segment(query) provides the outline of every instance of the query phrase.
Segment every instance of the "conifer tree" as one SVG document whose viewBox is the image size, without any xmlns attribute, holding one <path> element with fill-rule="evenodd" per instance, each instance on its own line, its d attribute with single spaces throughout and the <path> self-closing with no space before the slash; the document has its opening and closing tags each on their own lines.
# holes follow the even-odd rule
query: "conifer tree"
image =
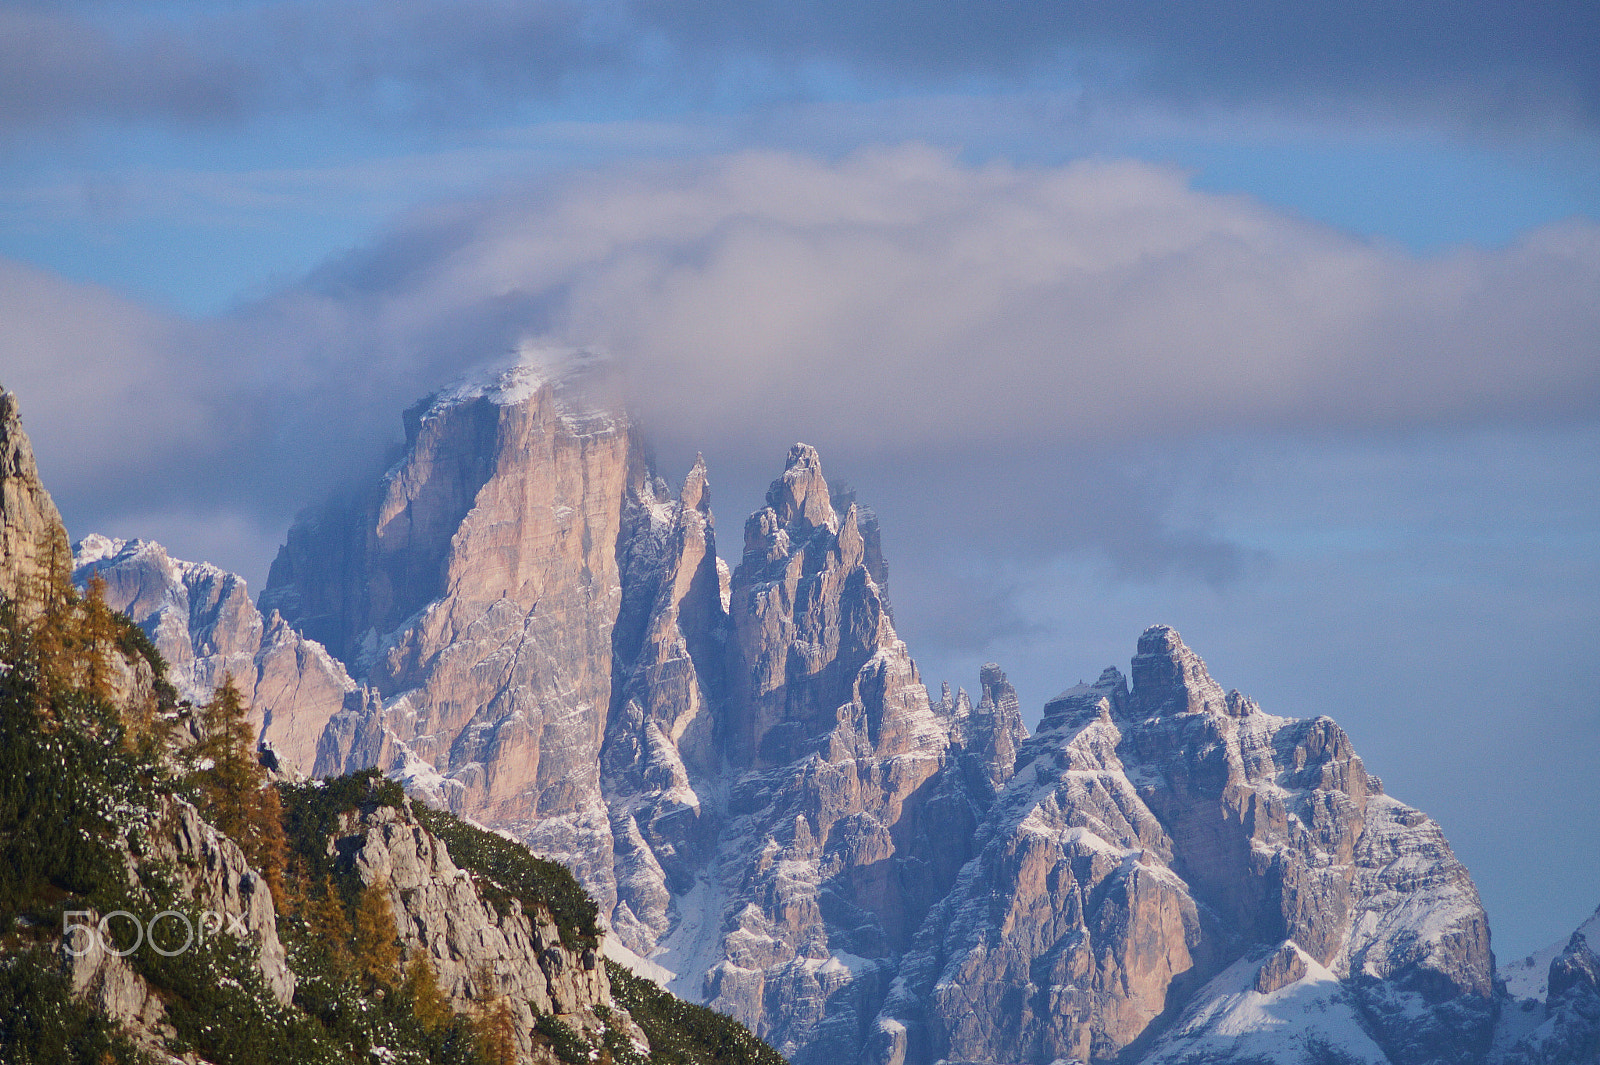
<svg viewBox="0 0 1600 1065">
<path fill-rule="evenodd" d="M 332 976 L 339 982 L 354 976 L 354 963 L 350 948 L 352 931 L 343 901 L 331 877 L 326 875 L 322 882 L 320 895 L 315 901 L 305 903 L 308 933 L 312 941 L 321 945 L 325 953 Z"/>
<path fill-rule="evenodd" d="M 62 695 L 72 690 L 76 664 L 74 652 L 75 622 L 69 597 L 56 594 L 54 577 L 36 576 L 22 587 L 17 601 L 36 683 L 34 687 L 35 704 L 42 730 L 48 733 L 60 726 L 57 702 Z"/>
<path fill-rule="evenodd" d="M 105 579 L 97 572 L 89 580 L 83 605 L 84 615 L 82 629 L 86 644 L 87 688 L 90 695 L 109 704 L 112 699 L 109 656 L 111 652 L 114 630 L 111 612 L 104 601 Z"/>
<path fill-rule="evenodd" d="M 496 996 L 494 1000 L 481 1008 L 474 1027 L 479 1056 L 489 1065 L 517 1065 L 517 1055 L 514 1017 L 504 996 Z"/>
<path fill-rule="evenodd" d="M 454 1018 L 454 1012 L 449 1001 L 439 987 L 437 976 L 427 954 L 421 950 L 407 967 L 402 992 L 412 1014 L 429 1033 L 436 1034 L 443 1030 Z"/>
<path fill-rule="evenodd" d="M 362 889 L 358 900 L 354 923 L 354 951 L 364 981 L 369 988 L 394 986 L 400 974 L 400 945 L 398 932 L 388 897 L 388 885 L 385 880 Z"/>
<path fill-rule="evenodd" d="M 80 649 L 86 694 L 109 707 L 115 706 L 125 730 L 129 746 L 152 758 L 159 757 L 166 738 L 158 716 L 157 695 L 151 692 L 125 691 L 118 695 L 115 677 L 143 664 L 142 660 L 125 646 L 126 639 L 137 630 L 130 619 L 112 610 L 105 601 L 106 581 L 97 571 L 89 577 L 83 598 L 68 607 L 79 613 Z M 164 663 L 152 662 L 158 689 L 163 682 Z"/>
<path fill-rule="evenodd" d="M 473 997 L 476 1001 L 475 1015 L 472 1022 L 473 1041 L 479 1058 L 489 1065 L 516 1065 L 515 1021 L 505 996 L 499 992 L 497 975 L 487 963 L 482 963 L 472 974 Z"/>
<path fill-rule="evenodd" d="M 282 823 L 282 808 L 276 789 L 269 785 L 267 774 L 255 754 L 254 731 L 248 721 L 243 700 L 231 677 L 227 675 L 213 696 L 199 711 L 200 740 L 189 752 L 196 769 L 190 778 L 199 788 L 207 811 L 217 828 L 235 840 L 244 851 L 252 866 L 263 873 L 277 905 L 287 900 L 283 872 L 289 850 Z"/>
</svg>

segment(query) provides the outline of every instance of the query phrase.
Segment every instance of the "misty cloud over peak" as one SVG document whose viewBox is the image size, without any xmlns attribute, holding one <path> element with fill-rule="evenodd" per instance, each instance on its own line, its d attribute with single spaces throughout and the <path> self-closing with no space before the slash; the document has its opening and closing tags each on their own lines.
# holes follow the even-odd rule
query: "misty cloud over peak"
<svg viewBox="0 0 1600 1065">
<path fill-rule="evenodd" d="M 935 491 L 941 476 L 976 454 L 1007 483 L 1033 484 L 1074 455 L 1120 453 L 1241 431 L 1289 434 L 1592 420 L 1599 400 L 1600 227 L 1580 220 L 1544 228 L 1503 251 L 1464 247 L 1428 259 L 1288 216 L 1247 198 L 1196 191 L 1177 170 L 1112 159 L 1049 167 L 965 164 L 948 153 L 914 145 L 863 150 L 837 162 L 769 151 L 584 173 L 429 210 L 300 283 L 227 316 L 198 323 L 166 319 L 115 295 L 11 264 L 0 319 L 8 350 L 32 353 L 6 379 L 39 414 L 35 441 L 69 510 L 110 515 L 186 494 L 281 530 L 296 507 L 375 462 L 397 433 L 399 410 L 458 374 L 536 338 L 611 352 L 627 369 L 638 405 L 667 453 L 774 454 L 801 438 L 858 467 L 891 466 Z M 1151 546 L 1140 558 L 1192 559 L 1214 581 L 1249 566 L 1199 531 Z M 98 374 L 129 387 L 76 388 Z M 133 417 L 126 395 L 145 396 Z"/>
</svg>

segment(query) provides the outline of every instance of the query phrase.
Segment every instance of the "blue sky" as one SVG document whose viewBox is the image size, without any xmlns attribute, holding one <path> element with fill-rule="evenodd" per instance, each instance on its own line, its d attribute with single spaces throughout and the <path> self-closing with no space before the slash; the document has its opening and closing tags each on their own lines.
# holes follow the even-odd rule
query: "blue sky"
<svg viewBox="0 0 1600 1065">
<path fill-rule="evenodd" d="M 1000 660 L 1031 705 L 1129 655 L 1144 624 L 1174 623 L 1220 677 L 1280 713 L 1336 716 L 1392 792 L 1439 817 L 1482 889 L 1503 959 L 1563 936 L 1599 903 L 1600 679 L 1589 645 L 1600 618 L 1600 22 L 1590 3 L 1057 1 L 831 3 L 468 0 L 176 2 L 0 2 L 0 380 L 15 390 L 71 532 L 148 536 L 260 579 L 295 510 L 381 461 L 407 402 L 475 364 L 546 343 L 603 345 L 629 364 L 669 477 L 706 451 L 725 529 L 735 533 L 793 439 L 806 439 L 882 513 L 901 628 L 929 678 L 974 683 L 981 661 Z"/>
</svg>

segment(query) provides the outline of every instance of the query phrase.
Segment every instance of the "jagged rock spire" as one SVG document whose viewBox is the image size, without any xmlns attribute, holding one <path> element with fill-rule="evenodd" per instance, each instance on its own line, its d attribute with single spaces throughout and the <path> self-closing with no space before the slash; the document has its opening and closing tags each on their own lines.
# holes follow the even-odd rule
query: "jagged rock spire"
<svg viewBox="0 0 1600 1065">
<path fill-rule="evenodd" d="M 796 443 L 789 450 L 783 474 L 773 482 L 766 496 L 766 504 L 773 509 L 781 526 L 799 532 L 822 526 L 835 533 L 839 527 L 839 519 L 833 507 L 830 492 L 817 450 L 809 444 Z"/>
<path fill-rule="evenodd" d="M 703 454 L 697 452 L 695 460 L 686 477 L 680 493 L 680 501 L 684 507 L 709 515 L 711 506 L 711 494 L 708 476 L 708 469 Z"/>
<path fill-rule="evenodd" d="M 1154 625 L 1142 634 L 1131 666 L 1134 700 L 1141 713 L 1152 716 L 1200 712 L 1225 713 L 1228 699 L 1222 688 L 1210 676 L 1203 661 L 1185 645 L 1177 631 L 1165 625 Z"/>
</svg>

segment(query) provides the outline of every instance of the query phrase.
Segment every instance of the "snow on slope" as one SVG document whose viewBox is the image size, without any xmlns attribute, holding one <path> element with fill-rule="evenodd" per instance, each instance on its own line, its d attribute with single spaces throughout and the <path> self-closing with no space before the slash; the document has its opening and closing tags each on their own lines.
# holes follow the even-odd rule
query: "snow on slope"
<svg viewBox="0 0 1600 1065">
<path fill-rule="evenodd" d="M 1247 957 L 1227 968 L 1204 987 L 1173 1030 L 1159 1040 L 1140 1065 L 1185 1065 L 1233 1060 L 1261 1060 L 1290 1065 L 1312 1060 L 1319 1047 L 1333 1047 L 1352 1065 L 1392 1065 L 1365 1030 L 1352 996 L 1332 972 L 1297 947 L 1293 948 L 1307 971 L 1301 979 L 1266 994 L 1256 990 L 1257 974 L 1264 960 L 1261 955 Z"/>
<path fill-rule="evenodd" d="M 1566 936 L 1551 945 L 1524 958 L 1500 967 L 1499 973 L 1505 980 L 1509 993 L 1515 998 L 1528 998 L 1545 1001 L 1550 964 L 1567 946 L 1570 936 Z M 1600 907 L 1576 932 L 1584 934 L 1591 946 L 1600 945 Z"/>
</svg>

